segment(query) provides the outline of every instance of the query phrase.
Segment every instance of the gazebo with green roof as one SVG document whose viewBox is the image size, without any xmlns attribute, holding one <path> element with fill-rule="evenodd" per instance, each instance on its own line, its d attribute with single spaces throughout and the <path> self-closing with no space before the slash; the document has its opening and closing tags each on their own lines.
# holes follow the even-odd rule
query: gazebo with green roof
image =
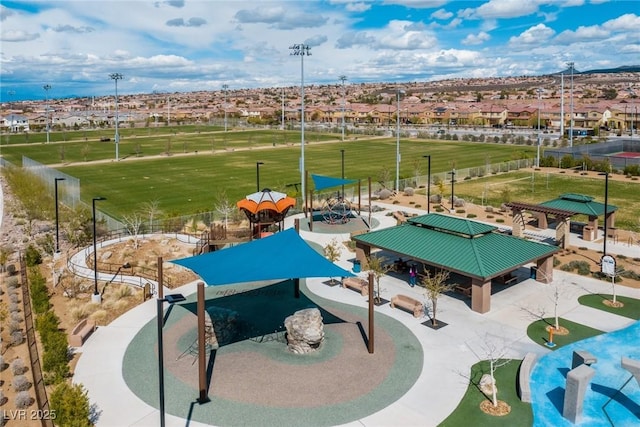
<svg viewBox="0 0 640 427">
<path fill-rule="evenodd" d="M 615 230 L 615 213 L 619 207 L 609 204 L 606 205 L 606 213 L 604 203 L 594 201 L 594 197 L 580 194 L 570 193 L 565 193 L 555 199 L 544 202 L 540 204 L 542 206 L 576 212 L 578 214 L 582 214 L 588 216 L 588 224 L 583 232 L 583 239 L 589 241 L 597 238 L 598 222 L 598 217 L 604 215 L 604 220 L 609 230 Z"/>
<path fill-rule="evenodd" d="M 371 248 L 377 248 L 392 252 L 429 266 L 457 273 L 471 280 L 471 309 L 477 312 L 484 313 L 490 310 L 491 287 L 492 279 L 506 276 L 516 269 L 528 263 L 536 263 L 537 269 L 536 280 L 546 284 L 553 280 L 553 255 L 560 250 L 557 247 L 527 240 L 498 232 L 498 227 L 466 219 L 435 213 L 410 218 L 404 224 L 355 236 L 357 257 L 364 266 L 371 253 Z"/>
</svg>

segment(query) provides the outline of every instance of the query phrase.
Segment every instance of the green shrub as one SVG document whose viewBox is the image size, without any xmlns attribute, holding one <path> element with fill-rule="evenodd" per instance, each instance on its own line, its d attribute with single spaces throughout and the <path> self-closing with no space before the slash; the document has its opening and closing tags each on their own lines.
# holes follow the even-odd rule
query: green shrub
<svg viewBox="0 0 640 427">
<path fill-rule="evenodd" d="M 46 281 L 37 267 L 30 267 L 28 273 L 28 277 L 30 284 L 31 294 L 33 309 L 36 314 L 42 314 L 49 310 L 50 305 L 48 291 L 46 284 Z"/>
<path fill-rule="evenodd" d="M 503 223 L 505 222 L 504 219 L 500 218 L 496 219 L 496 222 L 499 223 Z"/>
<path fill-rule="evenodd" d="M 90 421 L 90 405 L 88 395 L 82 384 L 69 385 L 65 382 L 58 385 L 53 391 L 50 396 L 51 410 L 56 412 L 56 424 L 62 426 L 89 427 L 92 425 Z"/>
<path fill-rule="evenodd" d="M 465 217 L 470 218 L 476 218 L 477 216 L 476 214 L 470 213 Z"/>
<path fill-rule="evenodd" d="M 42 263 L 42 257 L 40 253 L 35 246 L 34 246 L 30 244 L 26 249 L 25 254 L 25 259 L 27 266 L 31 267 L 34 266 L 38 265 Z"/>
</svg>

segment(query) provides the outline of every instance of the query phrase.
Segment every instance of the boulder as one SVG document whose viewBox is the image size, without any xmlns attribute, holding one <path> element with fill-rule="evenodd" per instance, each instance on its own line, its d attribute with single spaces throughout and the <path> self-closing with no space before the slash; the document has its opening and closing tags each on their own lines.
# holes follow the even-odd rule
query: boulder
<svg viewBox="0 0 640 427">
<path fill-rule="evenodd" d="M 484 374 L 481 378 L 479 385 L 480 390 L 487 396 L 492 396 L 493 394 L 494 388 L 497 394 L 497 388 L 494 381 L 491 376 L 490 374 Z"/>
<path fill-rule="evenodd" d="M 285 319 L 285 326 L 287 333 L 288 350 L 296 354 L 304 354 L 313 352 L 319 349 L 324 338 L 323 321 L 320 311 L 316 308 L 310 308 L 295 312 L 293 315 L 289 316 Z"/>
</svg>

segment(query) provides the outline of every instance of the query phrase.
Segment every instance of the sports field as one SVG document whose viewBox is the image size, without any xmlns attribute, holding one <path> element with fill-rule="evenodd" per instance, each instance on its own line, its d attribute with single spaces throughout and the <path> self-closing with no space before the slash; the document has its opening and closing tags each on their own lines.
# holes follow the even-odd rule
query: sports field
<svg viewBox="0 0 640 427">
<path fill-rule="evenodd" d="M 232 204 L 256 190 L 256 162 L 265 162 L 260 167 L 260 186 L 294 194 L 296 184 L 301 182 L 299 169 L 300 147 L 300 133 L 292 131 L 245 131 L 185 133 L 146 137 L 140 135 L 122 139 L 119 148 L 121 160 L 116 162 L 113 142 L 75 141 L 65 143 L 14 145 L 1 147 L 3 156 L 13 163 L 20 164 L 23 154 L 81 180 L 81 198 L 88 203 L 95 196 L 107 197 L 100 204 L 100 209 L 117 218 L 137 210 L 144 202 L 158 201 L 159 209 L 168 215 L 184 215 L 214 210 L 215 198 L 223 190 Z M 305 165 L 308 173 L 342 176 L 342 149 L 344 153 L 345 177 L 366 180 L 370 176 L 375 183 L 380 179 L 381 171 L 386 171 L 388 181 L 395 178 L 396 138 L 361 137 L 342 143 L 336 135 L 305 132 Z M 400 140 L 401 167 L 400 178 L 427 174 L 427 162 L 423 155 L 431 155 L 432 173 L 448 171 L 453 167 L 463 168 L 534 156 L 534 148 L 527 146 L 434 141 L 411 138 Z M 64 151 L 64 164 L 60 158 L 61 150 Z"/>
</svg>

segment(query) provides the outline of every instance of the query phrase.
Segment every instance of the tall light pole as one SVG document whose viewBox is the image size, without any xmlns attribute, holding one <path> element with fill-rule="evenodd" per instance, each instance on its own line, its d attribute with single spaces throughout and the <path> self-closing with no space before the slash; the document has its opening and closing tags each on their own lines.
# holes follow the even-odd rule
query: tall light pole
<svg viewBox="0 0 640 427">
<path fill-rule="evenodd" d="M 427 188 L 427 212 L 429 215 L 430 211 L 430 197 L 431 177 L 431 155 L 423 155 L 423 158 L 427 158 L 428 160 L 428 167 Z"/>
<path fill-rule="evenodd" d="M 567 64 L 570 68 L 571 73 L 570 84 L 570 119 L 569 146 L 572 147 L 573 145 L 573 128 L 574 112 L 573 89 L 573 82 L 574 66 L 574 62 L 568 62 Z"/>
<path fill-rule="evenodd" d="M 345 82 L 348 78 L 344 75 L 340 75 L 339 79 L 342 83 L 342 141 L 346 140 L 345 139 L 345 119 L 346 101 L 345 86 Z M 343 194 L 344 192 L 344 186 L 343 188 Z"/>
<path fill-rule="evenodd" d="M 564 72 L 562 72 L 561 75 L 561 96 L 560 117 L 561 115 L 560 124 L 560 135 L 561 141 L 564 137 L 564 130 L 565 126 L 564 119 L 565 121 L 564 108 Z"/>
<path fill-rule="evenodd" d="M 45 116 L 46 124 L 46 143 L 48 144 L 50 141 L 50 129 L 49 110 L 48 91 L 52 88 L 50 84 L 46 84 L 42 87 L 45 91 L 46 97 L 46 112 Z"/>
<path fill-rule="evenodd" d="M 58 254 L 60 253 L 59 244 L 59 217 L 58 194 L 58 182 L 66 179 L 64 178 L 60 178 L 56 177 L 54 178 L 55 196 L 55 214 L 56 230 L 56 234 L 55 253 Z M 95 252 L 95 247 L 94 250 Z"/>
<path fill-rule="evenodd" d="M 119 123 L 118 100 L 118 80 L 123 79 L 123 75 L 119 73 L 113 73 L 108 76 L 115 81 L 115 138 L 114 136 L 115 141 L 115 157 L 116 161 L 119 161 L 119 143 L 120 139 L 119 130 Z"/>
<path fill-rule="evenodd" d="M 452 171 L 448 173 L 451 175 L 451 211 L 455 210 L 454 209 L 454 187 L 456 171 L 455 169 L 452 169 Z"/>
<path fill-rule="evenodd" d="M 163 298 L 157 298 L 157 323 L 158 345 L 158 362 L 159 374 L 158 378 L 159 390 L 159 401 L 160 423 L 160 427 L 165 427 L 165 407 L 164 384 L 164 366 L 163 343 L 163 327 L 164 323 L 163 308 L 163 303 L 166 302 L 172 304 L 183 301 L 186 299 L 182 294 L 170 294 Z"/>
<path fill-rule="evenodd" d="M 284 130 L 285 128 L 285 89 L 283 86 L 282 90 L 281 103 L 281 130 Z"/>
<path fill-rule="evenodd" d="M 101 296 L 98 290 L 98 279 L 97 258 L 96 219 L 96 201 L 107 200 L 103 197 L 94 197 L 92 200 L 92 206 L 93 234 L 93 244 L 94 278 L 94 292 L 92 298 L 92 303 L 101 303 Z"/>
<path fill-rule="evenodd" d="M 345 156 L 344 158 L 345 149 L 341 149 L 341 177 L 343 181 L 341 190 L 341 196 L 344 201 L 344 192 L 345 194 L 344 188 L 345 168 L 344 160 Z"/>
<path fill-rule="evenodd" d="M 257 188 L 257 192 L 260 192 L 260 171 L 259 167 L 265 163 L 263 162 L 260 161 L 256 162 L 256 178 Z"/>
<path fill-rule="evenodd" d="M 224 131 L 227 132 L 227 94 L 228 86 L 227 84 L 223 84 L 222 86 L 224 94 Z"/>
<path fill-rule="evenodd" d="M 607 242 L 607 224 L 608 220 L 607 216 L 608 212 L 608 184 L 609 172 L 603 172 L 598 175 L 605 175 L 605 194 L 604 225 L 604 231 L 603 252 L 603 256 L 607 256 L 607 246 L 606 248 Z"/>
<path fill-rule="evenodd" d="M 540 154 L 541 138 L 540 131 L 541 127 L 540 123 L 541 105 L 541 95 L 543 91 L 542 87 L 537 89 L 538 99 L 538 106 L 537 129 L 537 148 L 536 167 L 539 168 L 540 166 Z"/>
<path fill-rule="evenodd" d="M 398 193 L 400 191 L 399 184 L 399 179 L 400 157 L 400 96 L 406 92 L 398 87 L 397 91 L 397 106 L 396 129 L 396 179 L 395 188 Z"/>
<path fill-rule="evenodd" d="M 291 55 L 300 56 L 301 60 L 301 155 L 299 169 L 300 167 L 302 198 L 302 204 L 306 213 L 306 193 L 305 170 L 304 145 L 305 145 L 304 132 L 305 125 L 304 96 L 304 56 L 310 56 L 310 46 L 300 43 L 302 44 L 294 44 L 288 48 L 291 50 Z"/>
</svg>

